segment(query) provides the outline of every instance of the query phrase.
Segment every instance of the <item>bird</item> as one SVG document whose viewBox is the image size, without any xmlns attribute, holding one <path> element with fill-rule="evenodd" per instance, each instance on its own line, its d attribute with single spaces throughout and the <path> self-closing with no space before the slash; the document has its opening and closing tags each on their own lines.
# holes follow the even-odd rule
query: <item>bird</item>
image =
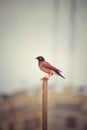
<svg viewBox="0 0 87 130">
<path fill-rule="evenodd" d="M 45 72 L 46 73 L 48 74 L 43 78 L 49 79 L 53 74 L 57 74 L 58 75 L 64 79 L 66 78 L 61 74 L 62 72 L 62 71 L 53 66 L 45 60 L 45 58 L 41 56 L 36 56 L 38 57 L 34 58 L 38 60 L 38 65 L 41 71 Z"/>
</svg>

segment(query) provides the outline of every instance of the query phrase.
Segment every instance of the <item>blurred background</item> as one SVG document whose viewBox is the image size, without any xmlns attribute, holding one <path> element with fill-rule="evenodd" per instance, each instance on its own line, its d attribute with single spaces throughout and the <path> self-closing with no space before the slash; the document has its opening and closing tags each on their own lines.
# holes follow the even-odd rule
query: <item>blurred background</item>
<svg viewBox="0 0 87 130">
<path fill-rule="evenodd" d="M 33 59 L 38 56 L 43 56 L 46 60 L 59 69 L 62 70 L 63 74 L 66 78 L 65 80 L 60 77 L 56 75 L 50 78 L 49 82 L 48 95 L 48 129 L 53 130 L 55 127 L 55 130 L 67 130 L 65 129 L 74 130 L 87 130 L 87 59 L 87 28 L 86 30 L 87 22 L 87 0 L 0 0 L 0 130 L 40 130 L 41 128 L 41 84 L 40 80 L 45 74 L 39 70 L 37 61 Z"/>
</svg>

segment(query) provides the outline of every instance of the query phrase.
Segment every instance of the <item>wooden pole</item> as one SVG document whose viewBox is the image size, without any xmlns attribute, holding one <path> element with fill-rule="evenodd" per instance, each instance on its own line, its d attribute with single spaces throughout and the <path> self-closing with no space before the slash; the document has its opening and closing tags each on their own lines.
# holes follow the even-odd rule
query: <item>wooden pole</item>
<svg viewBox="0 0 87 130">
<path fill-rule="evenodd" d="M 47 78 L 43 78 L 42 81 L 42 130 L 47 130 L 47 83 L 48 79 Z"/>
</svg>

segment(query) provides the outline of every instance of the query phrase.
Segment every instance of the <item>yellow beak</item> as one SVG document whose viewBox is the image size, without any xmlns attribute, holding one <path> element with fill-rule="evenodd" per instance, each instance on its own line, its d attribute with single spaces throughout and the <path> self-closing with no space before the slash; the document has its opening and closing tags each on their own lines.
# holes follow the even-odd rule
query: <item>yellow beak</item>
<svg viewBox="0 0 87 130">
<path fill-rule="evenodd" d="M 34 59 L 38 59 L 36 58 L 38 57 L 34 58 Z"/>
</svg>

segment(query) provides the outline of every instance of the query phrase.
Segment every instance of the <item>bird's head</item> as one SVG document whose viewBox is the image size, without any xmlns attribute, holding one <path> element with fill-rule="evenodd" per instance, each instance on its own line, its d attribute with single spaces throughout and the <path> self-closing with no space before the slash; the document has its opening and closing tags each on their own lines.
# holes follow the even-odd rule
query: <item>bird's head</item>
<svg viewBox="0 0 87 130">
<path fill-rule="evenodd" d="M 40 62 L 41 62 L 46 60 L 41 56 L 39 56 L 34 59 L 36 59 Z"/>
</svg>

